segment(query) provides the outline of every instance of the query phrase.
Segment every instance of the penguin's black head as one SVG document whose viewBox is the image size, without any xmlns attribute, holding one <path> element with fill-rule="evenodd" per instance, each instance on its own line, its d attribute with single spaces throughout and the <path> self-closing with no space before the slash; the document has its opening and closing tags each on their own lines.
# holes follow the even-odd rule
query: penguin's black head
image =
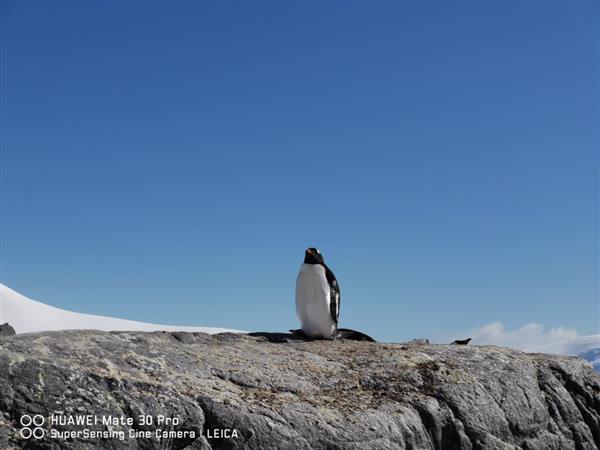
<svg viewBox="0 0 600 450">
<path fill-rule="evenodd" d="M 324 260 L 323 257 L 317 248 L 310 247 L 312 248 L 306 248 L 304 263 L 307 264 L 324 264 Z"/>
</svg>

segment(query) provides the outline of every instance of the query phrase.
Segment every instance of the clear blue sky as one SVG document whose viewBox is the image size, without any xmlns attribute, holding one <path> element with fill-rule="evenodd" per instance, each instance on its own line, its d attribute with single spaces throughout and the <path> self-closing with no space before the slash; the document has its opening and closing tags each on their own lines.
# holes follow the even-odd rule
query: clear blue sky
<svg viewBox="0 0 600 450">
<path fill-rule="evenodd" d="M 390 341 L 470 329 L 497 320 L 512 328 L 534 321 L 549 327 L 564 325 L 584 334 L 598 333 L 598 2 L 473 3 L 288 4 L 90 3 L 61 2 L 57 5 L 3 2 L 0 6 L 0 36 L 2 44 L 2 282 L 28 296 L 67 309 L 161 323 L 222 326 L 250 330 L 284 330 L 298 326 L 294 306 L 295 277 L 306 246 L 318 246 L 339 279 L 342 292 L 341 324 Z"/>
</svg>

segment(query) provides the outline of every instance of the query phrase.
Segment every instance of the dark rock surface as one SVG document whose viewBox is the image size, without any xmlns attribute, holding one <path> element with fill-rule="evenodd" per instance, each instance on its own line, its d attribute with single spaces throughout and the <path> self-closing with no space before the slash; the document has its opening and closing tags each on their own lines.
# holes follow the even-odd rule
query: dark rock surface
<svg viewBox="0 0 600 450">
<path fill-rule="evenodd" d="M 260 333 L 249 335 L 186 333 L 163 333 L 73 331 L 29 334 L 0 338 L 0 448 L 83 449 L 210 449 L 519 449 L 597 449 L 600 445 L 600 377 L 588 364 L 579 358 L 524 353 L 503 348 L 412 343 L 390 344 L 340 340 L 307 342 L 285 333 Z M 132 417 L 133 424 L 49 425 L 50 419 L 87 415 L 94 417 Z M 40 416 L 42 439 L 20 437 L 22 415 Z M 125 432 L 123 441 L 116 437 L 95 440 L 82 434 L 84 429 L 109 433 Z M 50 433 L 68 430 L 81 435 L 66 440 Z M 161 416 L 179 419 L 179 423 L 158 424 Z M 147 437 L 128 438 L 129 433 L 149 432 Z M 172 433 L 159 441 L 156 429 Z"/>
<path fill-rule="evenodd" d="M 5 323 L 0 325 L 0 337 L 7 336 L 12 336 L 16 334 L 14 329 L 9 323 Z"/>
</svg>

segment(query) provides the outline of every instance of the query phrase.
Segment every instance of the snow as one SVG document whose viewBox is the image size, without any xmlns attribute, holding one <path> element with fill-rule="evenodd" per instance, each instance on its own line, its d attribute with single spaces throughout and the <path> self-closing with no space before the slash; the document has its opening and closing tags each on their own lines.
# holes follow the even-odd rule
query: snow
<svg viewBox="0 0 600 450">
<path fill-rule="evenodd" d="M 243 331 L 221 328 L 207 327 L 173 326 L 140 322 L 104 316 L 86 314 L 69 311 L 57 308 L 26 297 L 1 283 L 0 286 L 0 324 L 7 322 L 13 327 L 18 334 L 33 332 L 84 329 L 90 329 L 108 331 L 175 331 L 202 332 L 212 334 L 226 332 L 243 333 Z"/>
<path fill-rule="evenodd" d="M 595 370 L 600 372 L 600 334 L 594 335 L 584 336 L 534 347 L 525 350 L 529 352 L 562 354 L 581 357 L 591 363 Z"/>
</svg>

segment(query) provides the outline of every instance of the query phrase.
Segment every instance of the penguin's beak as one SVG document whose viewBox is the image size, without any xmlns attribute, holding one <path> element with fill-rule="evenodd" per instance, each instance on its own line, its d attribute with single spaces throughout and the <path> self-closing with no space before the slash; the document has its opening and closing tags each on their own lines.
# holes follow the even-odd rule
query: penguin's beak
<svg viewBox="0 0 600 450">
<path fill-rule="evenodd" d="M 309 248 L 307 248 L 306 251 L 307 254 L 312 254 L 312 250 Z"/>
</svg>

